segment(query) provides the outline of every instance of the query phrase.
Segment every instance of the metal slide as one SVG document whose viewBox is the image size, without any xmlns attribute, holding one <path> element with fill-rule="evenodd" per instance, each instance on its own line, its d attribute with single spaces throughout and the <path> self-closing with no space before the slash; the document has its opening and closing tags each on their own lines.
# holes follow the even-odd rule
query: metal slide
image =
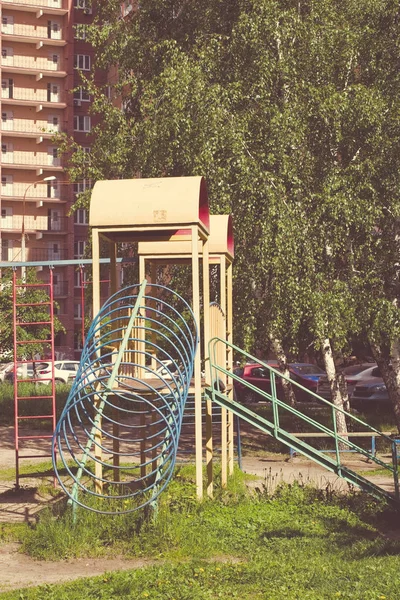
<svg viewBox="0 0 400 600">
<path fill-rule="evenodd" d="M 212 338 L 209 343 L 210 355 L 211 387 L 206 388 L 206 393 L 214 402 L 231 411 L 240 418 L 296 451 L 311 459 L 321 466 L 377 498 L 382 498 L 400 507 L 397 448 L 395 440 L 372 427 L 355 416 L 337 407 L 290 379 L 292 386 L 308 393 L 310 397 L 327 406 L 331 412 L 331 427 L 289 405 L 279 398 L 277 392 L 280 388 L 280 380 L 287 379 L 280 372 L 233 345 L 219 338 Z M 220 344 L 231 348 L 237 356 L 241 356 L 246 363 L 253 361 L 268 369 L 270 376 L 270 392 L 263 391 L 233 373 L 228 372 L 225 365 L 219 365 L 216 359 Z M 272 405 L 272 419 L 262 417 L 250 408 L 228 397 L 219 388 L 219 380 L 225 375 L 247 387 Z M 394 493 L 389 492 L 346 466 L 342 461 L 342 451 L 358 453 L 381 468 L 393 479 Z M 391 462 L 385 462 L 370 451 L 351 440 L 353 431 L 357 431 L 357 435 L 376 436 L 377 440 L 382 440 L 391 453 Z M 316 434 L 315 438 L 307 437 L 307 441 L 286 430 L 280 422 L 288 416 L 293 420 L 303 425 L 310 434 Z M 312 440 L 320 440 L 321 434 L 330 439 L 335 449 L 330 457 L 322 450 L 312 445 Z M 349 431 L 347 436 L 338 434 L 337 425 L 339 412 L 345 416 Z"/>
</svg>

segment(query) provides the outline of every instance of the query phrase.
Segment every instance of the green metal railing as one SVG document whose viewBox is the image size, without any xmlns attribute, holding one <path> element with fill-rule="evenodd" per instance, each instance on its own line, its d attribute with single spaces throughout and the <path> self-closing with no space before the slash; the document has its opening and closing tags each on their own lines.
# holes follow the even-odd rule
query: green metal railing
<svg viewBox="0 0 400 600">
<path fill-rule="evenodd" d="M 324 399 L 272 367 L 227 341 L 219 338 L 212 338 L 209 343 L 211 386 L 205 391 L 212 400 L 231 411 L 239 417 L 297 451 L 310 458 L 325 468 L 368 492 L 376 497 L 381 497 L 400 504 L 398 472 L 398 461 L 396 441 L 392 438 L 371 426 L 352 414 Z M 217 357 L 216 347 L 219 343 L 231 348 L 237 355 L 241 355 L 247 362 L 252 361 L 269 370 L 270 378 L 270 392 L 264 391 L 217 363 Z M 332 420 L 332 428 L 303 413 L 297 408 L 286 403 L 277 396 L 277 379 L 289 381 L 292 385 L 329 408 Z M 394 495 L 355 472 L 342 463 L 341 452 L 345 448 L 357 452 L 387 471 L 393 479 L 394 489 Z M 220 373 L 252 391 L 272 404 L 272 421 L 261 416 L 246 406 L 226 396 L 220 388 Z M 286 431 L 280 424 L 280 416 L 285 413 L 292 415 L 316 430 L 325 434 L 334 441 L 334 458 L 327 456 L 323 451 L 300 439 L 294 434 Z M 392 463 L 385 462 L 371 452 L 349 439 L 347 435 L 338 432 L 338 414 L 344 415 L 347 423 L 363 428 L 367 434 L 371 433 L 375 435 L 377 439 L 382 439 L 391 449 Z"/>
</svg>

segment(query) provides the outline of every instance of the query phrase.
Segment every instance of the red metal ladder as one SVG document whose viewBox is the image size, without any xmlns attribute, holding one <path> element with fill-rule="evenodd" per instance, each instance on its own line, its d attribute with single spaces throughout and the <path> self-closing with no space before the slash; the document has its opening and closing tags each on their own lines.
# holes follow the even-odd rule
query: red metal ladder
<svg viewBox="0 0 400 600">
<path fill-rule="evenodd" d="M 50 268 L 50 278 L 49 282 L 28 283 L 23 281 L 18 284 L 15 269 L 13 276 L 13 320 L 14 342 L 14 404 L 16 475 L 16 488 L 20 488 L 20 460 L 24 459 L 41 458 L 45 459 L 52 456 L 52 438 L 56 423 L 56 409 L 54 363 L 55 358 L 54 343 L 54 306 L 53 283 L 53 272 Z M 42 349 L 41 355 L 50 351 L 51 371 L 50 384 L 42 385 L 44 393 L 40 395 L 23 395 L 20 384 L 40 382 L 33 372 L 33 378 L 26 378 L 26 369 L 22 369 L 22 376 L 18 377 L 20 371 L 19 367 L 35 361 L 27 358 L 30 344 Z M 48 300 L 27 302 L 23 296 L 23 292 L 35 289 L 45 291 Z M 42 321 L 24 320 L 23 309 L 40 307 Z M 28 333 L 30 328 L 34 328 L 35 339 L 23 339 L 21 332 L 25 329 Z M 39 426 L 46 431 L 37 433 L 28 424 L 43 421 Z M 34 442 L 45 441 L 44 449 L 42 444 L 40 449 Z M 41 329 L 45 335 L 46 330 L 50 330 L 50 335 L 40 336 Z M 43 414 L 43 405 L 47 407 L 47 401 L 50 408 Z"/>
</svg>

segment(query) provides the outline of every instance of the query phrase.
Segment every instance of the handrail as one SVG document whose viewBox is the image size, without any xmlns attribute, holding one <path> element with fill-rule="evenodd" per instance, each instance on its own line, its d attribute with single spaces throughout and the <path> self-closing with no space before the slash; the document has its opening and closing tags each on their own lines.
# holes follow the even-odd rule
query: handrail
<svg viewBox="0 0 400 600">
<path fill-rule="evenodd" d="M 340 445 L 343 444 L 372 460 L 377 464 L 392 473 L 394 481 L 396 498 L 399 499 L 399 486 L 397 468 L 397 455 L 396 442 L 390 437 L 371 426 L 352 414 L 326 400 L 280 372 L 269 365 L 224 339 L 214 337 L 209 342 L 210 370 L 210 378 L 213 388 L 220 394 L 218 373 L 222 373 L 233 380 L 241 383 L 246 387 L 272 403 L 274 436 L 279 437 L 277 432 L 282 431 L 279 422 L 279 408 L 299 418 L 334 439 L 336 460 L 339 476 L 341 467 Z M 271 394 L 255 386 L 238 375 L 217 364 L 216 357 L 216 346 L 221 343 L 248 359 L 268 369 L 270 373 Z M 276 392 L 276 377 L 287 380 L 293 385 L 331 408 L 332 414 L 333 430 L 279 399 Z M 337 418 L 338 413 L 366 428 L 369 432 L 373 432 L 376 436 L 390 443 L 392 454 L 392 464 L 385 463 L 360 446 L 351 441 L 345 434 L 341 435 L 337 431 Z"/>
</svg>

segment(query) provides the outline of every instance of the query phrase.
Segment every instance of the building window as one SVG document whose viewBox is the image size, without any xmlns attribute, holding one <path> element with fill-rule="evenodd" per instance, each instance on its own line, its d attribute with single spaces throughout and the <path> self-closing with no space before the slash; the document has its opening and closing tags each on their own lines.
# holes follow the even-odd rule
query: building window
<svg viewBox="0 0 400 600">
<path fill-rule="evenodd" d="M 91 118 L 90 116 L 76 115 L 74 117 L 74 131 L 90 132 L 91 130 Z"/>
<path fill-rule="evenodd" d="M 90 101 L 90 94 L 83 87 L 79 87 L 74 90 L 73 94 L 74 100 L 81 101 Z"/>
<path fill-rule="evenodd" d="M 87 35 L 87 29 L 86 25 L 82 24 L 77 24 L 73 26 L 74 28 L 74 38 L 78 40 L 85 40 Z"/>
<path fill-rule="evenodd" d="M 2 144 L 1 145 L 1 151 L 3 154 L 7 154 L 11 149 L 11 144 L 4 143 Z"/>
<path fill-rule="evenodd" d="M 73 186 L 74 194 L 77 196 L 86 190 L 91 188 L 91 184 L 90 180 L 82 180 L 81 182 L 77 182 L 73 184 Z"/>
<path fill-rule="evenodd" d="M 90 55 L 86 55 L 78 54 L 74 56 L 74 68 L 86 71 L 89 71 L 91 67 L 91 59 Z"/>
<path fill-rule="evenodd" d="M 75 303 L 74 306 L 74 318 L 77 319 L 81 320 L 82 318 L 82 308 L 81 303 Z"/>
<path fill-rule="evenodd" d="M 47 198 L 57 198 L 59 194 L 59 188 L 58 183 L 55 179 L 55 181 L 47 182 Z"/>
<path fill-rule="evenodd" d="M 83 10 L 87 11 L 91 13 L 92 11 L 91 5 L 91 1 L 89 0 L 74 0 L 74 8 Z"/>
<path fill-rule="evenodd" d="M 60 87 L 57 85 L 48 83 L 47 86 L 47 101 L 50 102 L 59 102 L 60 100 Z"/>
<path fill-rule="evenodd" d="M 7 261 L 12 260 L 12 241 L 7 239 L 2 238 L 1 243 L 1 260 L 3 261 Z"/>
<path fill-rule="evenodd" d="M 82 288 L 82 282 L 84 286 L 87 280 L 87 274 L 85 270 L 79 270 L 74 272 L 74 287 L 77 288 Z"/>
<path fill-rule="evenodd" d="M 4 79 L 6 80 L 2 80 L 1 84 L 2 88 L 2 97 L 5 98 L 13 98 L 13 79 Z"/>
<path fill-rule="evenodd" d="M 74 214 L 74 223 L 77 225 L 88 225 L 88 213 L 86 209 L 80 208 L 82 209 L 77 209 Z"/>
<path fill-rule="evenodd" d="M 83 258 L 85 254 L 86 243 L 88 243 L 84 240 L 79 240 L 74 243 L 74 254 L 75 258 Z"/>
<path fill-rule="evenodd" d="M 83 347 L 82 342 L 82 333 L 79 331 L 78 331 L 74 333 L 74 350 L 77 351 L 81 351 Z"/>
<path fill-rule="evenodd" d="M 64 301 L 62 300 L 57 299 L 57 302 L 54 303 L 54 314 L 58 315 L 62 315 L 65 314 L 65 310 Z"/>
</svg>

